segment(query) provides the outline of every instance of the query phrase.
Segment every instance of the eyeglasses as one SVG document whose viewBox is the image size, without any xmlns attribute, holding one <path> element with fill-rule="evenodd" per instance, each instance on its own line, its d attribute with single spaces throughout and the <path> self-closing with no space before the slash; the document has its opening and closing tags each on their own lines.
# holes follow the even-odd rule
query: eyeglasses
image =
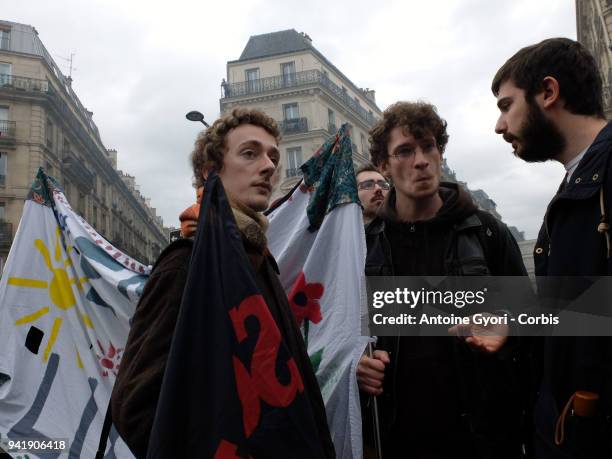
<svg viewBox="0 0 612 459">
<path fill-rule="evenodd" d="M 361 190 L 369 190 L 374 189 L 375 185 L 377 185 L 383 190 L 388 190 L 390 189 L 390 185 L 387 181 L 383 180 L 377 180 L 369 179 L 371 180 L 366 180 L 358 184 L 358 188 Z"/>
<path fill-rule="evenodd" d="M 417 147 L 410 145 L 404 145 L 394 154 L 390 154 L 389 156 L 396 159 L 396 160 L 403 161 L 413 158 L 416 152 Z M 432 140 L 427 140 L 421 143 L 419 146 L 423 154 L 428 154 L 438 150 L 437 145 L 434 139 L 430 139 Z"/>
</svg>

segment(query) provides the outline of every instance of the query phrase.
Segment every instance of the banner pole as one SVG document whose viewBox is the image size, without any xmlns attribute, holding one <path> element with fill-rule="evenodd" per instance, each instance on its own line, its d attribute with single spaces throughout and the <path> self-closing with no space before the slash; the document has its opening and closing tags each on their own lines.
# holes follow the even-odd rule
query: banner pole
<svg viewBox="0 0 612 459">
<path fill-rule="evenodd" d="M 373 418 L 374 438 L 374 443 L 376 454 L 377 459 L 382 459 L 382 452 L 380 434 L 380 426 L 378 408 L 378 401 L 376 396 L 372 395 L 371 398 L 371 406 Z M 373 358 L 373 347 L 370 341 L 367 346 L 367 353 L 368 357 Z"/>
</svg>

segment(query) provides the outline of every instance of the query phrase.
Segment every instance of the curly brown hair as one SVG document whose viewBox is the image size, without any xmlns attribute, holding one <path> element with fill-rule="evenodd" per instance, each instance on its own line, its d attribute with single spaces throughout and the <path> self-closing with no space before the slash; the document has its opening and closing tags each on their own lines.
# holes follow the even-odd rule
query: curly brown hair
<svg viewBox="0 0 612 459">
<path fill-rule="evenodd" d="M 390 132 L 397 126 L 401 126 L 405 133 L 410 133 L 418 140 L 429 134 L 434 136 L 440 153 L 443 153 L 449 138 L 446 121 L 438 115 L 436 107 L 431 104 L 422 101 L 414 102 L 405 102 L 401 101 L 390 106 L 383 112 L 383 117 L 370 131 L 370 151 L 372 162 L 379 167 L 388 157 L 387 150 Z"/>
<path fill-rule="evenodd" d="M 195 143 L 194 149 L 190 156 L 194 175 L 194 186 L 197 188 L 204 185 L 204 172 L 211 170 L 215 170 L 220 171 L 223 166 L 223 159 L 226 147 L 225 142 L 228 133 L 233 129 L 243 124 L 249 124 L 261 127 L 276 139 L 277 143 L 281 141 L 280 133 L 276 121 L 261 111 L 254 109 L 236 108 L 229 114 L 218 119 L 209 127 L 205 130 L 199 133 Z"/>
</svg>

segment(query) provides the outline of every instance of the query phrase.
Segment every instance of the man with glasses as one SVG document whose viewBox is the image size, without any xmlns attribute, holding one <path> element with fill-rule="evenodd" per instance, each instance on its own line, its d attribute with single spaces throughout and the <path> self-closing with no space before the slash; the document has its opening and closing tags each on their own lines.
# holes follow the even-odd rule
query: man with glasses
<svg viewBox="0 0 612 459">
<path fill-rule="evenodd" d="M 358 191 L 358 195 L 363 208 L 363 219 L 366 226 L 376 217 L 377 212 L 388 193 L 390 189 L 390 185 L 372 164 L 369 163 L 357 169 L 356 176 Z"/>
<path fill-rule="evenodd" d="M 356 370 L 361 393 L 378 396 L 383 457 L 437 458 L 460 457 L 483 458 L 517 458 L 521 456 L 520 423 L 522 411 L 515 354 L 511 346 L 506 345 L 503 352 L 498 352 L 507 341 L 504 337 L 472 336 L 466 338 L 417 336 L 413 337 L 379 337 L 373 357 L 363 356 Z M 367 256 L 365 274 L 383 276 L 409 276 L 526 275 L 519 248 L 506 226 L 491 215 L 478 209 L 465 189 L 455 183 L 441 182 L 442 157 L 448 140 L 446 124 L 432 105 L 422 102 L 399 102 L 386 109 L 382 119 L 371 131 L 371 154 L 373 162 L 394 185 L 375 218 L 366 228 Z"/>
</svg>

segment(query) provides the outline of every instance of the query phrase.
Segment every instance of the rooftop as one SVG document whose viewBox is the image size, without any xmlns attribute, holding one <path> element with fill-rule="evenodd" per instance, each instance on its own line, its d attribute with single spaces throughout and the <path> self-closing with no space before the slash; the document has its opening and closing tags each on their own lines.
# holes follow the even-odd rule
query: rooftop
<svg viewBox="0 0 612 459">
<path fill-rule="evenodd" d="M 323 62 L 343 79 L 350 84 L 355 93 L 365 95 L 363 89 L 358 87 L 336 67 L 320 52 L 313 46 L 311 38 L 304 32 L 299 33 L 294 29 L 286 30 L 251 36 L 248 41 L 238 60 L 228 62 L 234 63 L 292 53 L 303 51 L 311 51 Z M 369 105 L 379 113 L 381 109 L 371 100 L 367 96 L 365 99 Z"/>
</svg>

